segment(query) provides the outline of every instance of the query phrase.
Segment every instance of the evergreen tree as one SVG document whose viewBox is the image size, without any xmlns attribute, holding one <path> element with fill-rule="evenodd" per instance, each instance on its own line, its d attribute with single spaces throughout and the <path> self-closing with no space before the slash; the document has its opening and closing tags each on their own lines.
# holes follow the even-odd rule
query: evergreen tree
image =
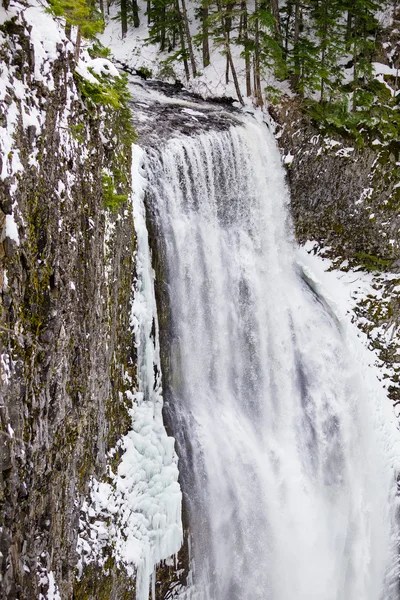
<svg viewBox="0 0 400 600">
<path fill-rule="evenodd" d="M 92 38 L 98 33 L 102 31 L 104 27 L 104 22 L 101 13 L 90 3 L 85 0 L 50 0 L 50 9 L 56 16 L 65 17 L 65 29 L 67 37 L 70 38 L 72 27 L 77 27 L 77 32 L 75 44 L 75 59 L 79 60 L 80 45 L 82 36 L 86 38 Z"/>
<path fill-rule="evenodd" d="M 352 55 L 353 71 L 353 111 L 357 109 L 358 102 L 362 89 L 371 77 L 372 73 L 372 68 L 371 61 L 375 47 L 375 43 L 378 26 L 376 15 L 378 8 L 384 3 L 379 0 L 348 0 L 345 4 L 348 13 L 347 46 Z"/>
<path fill-rule="evenodd" d="M 342 70 L 340 66 L 340 61 L 345 53 L 345 27 L 343 6 L 341 0 L 318 0 L 313 2 L 310 15 L 312 29 L 315 33 L 317 40 L 315 48 L 318 58 L 317 68 L 319 79 L 317 87 L 320 91 L 320 102 L 326 100 L 329 92 L 338 88 L 342 79 Z"/>
</svg>

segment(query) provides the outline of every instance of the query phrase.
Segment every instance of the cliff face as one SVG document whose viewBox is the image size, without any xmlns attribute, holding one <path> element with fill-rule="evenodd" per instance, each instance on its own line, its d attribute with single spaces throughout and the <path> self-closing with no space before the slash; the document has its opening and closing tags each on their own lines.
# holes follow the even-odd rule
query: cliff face
<svg viewBox="0 0 400 600">
<path fill-rule="evenodd" d="M 30 8 L 2 13 L 0 61 L 1 80 L 0 95 L 0 330 L 1 375 L 0 386 L 0 504 L 1 598 L 21 598 L 56 597 L 56 581 L 62 598 L 71 598 L 75 573 L 79 512 L 91 475 L 103 475 L 107 452 L 130 427 L 124 395 L 127 372 L 134 379 L 134 351 L 129 319 L 134 267 L 135 236 L 132 215 L 123 204 L 117 213 L 104 209 L 102 171 L 107 165 L 112 144 L 102 124 L 105 116 L 112 122 L 112 113 L 84 102 L 72 75 L 75 67 L 72 44 L 55 34 L 53 19 Z"/>
<path fill-rule="evenodd" d="M 286 163 L 291 194 L 291 204 L 297 239 L 302 243 L 312 238 L 322 245 L 331 246 L 331 256 L 359 264 L 380 269 L 387 267 L 398 268 L 400 241 L 398 233 L 400 222 L 398 210 L 400 203 L 400 189 L 398 183 L 400 173 L 398 159 L 399 148 L 395 142 L 388 146 L 378 145 L 357 147 L 353 139 L 334 134 L 321 134 L 302 113 L 296 99 L 287 99 L 278 108 L 270 110 L 278 124 L 277 139 Z"/>
</svg>

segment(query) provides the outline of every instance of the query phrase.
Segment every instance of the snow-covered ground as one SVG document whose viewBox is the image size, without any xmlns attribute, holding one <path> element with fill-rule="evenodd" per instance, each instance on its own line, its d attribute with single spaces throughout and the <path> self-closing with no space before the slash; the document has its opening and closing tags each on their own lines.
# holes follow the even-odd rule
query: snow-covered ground
<svg viewBox="0 0 400 600">
<path fill-rule="evenodd" d="M 200 50 L 195 48 L 196 61 L 199 75 L 186 83 L 183 62 L 175 61 L 167 69 L 164 63 L 168 57 L 168 53 L 160 53 L 158 45 L 148 43 L 149 36 L 144 2 L 139 0 L 140 16 L 140 25 L 137 29 L 130 25 L 126 37 L 122 39 L 120 22 L 114 19 L 118 12 L 118 8 L 114 4 L 110 9 L 110 14 L 106 21 L 105 32 L 98 37 L 103 45 L 110 48 L 113 56 L 116 60 L 134 69 L 149 69 L 153 78 L 164 79 L 173 83 L 177 80 L 185 84 L 188 90 L 198 94 L 204 98 L 225 97 L 237 99 L 234 83 L 231 76 L 228 85 L 225 81 L 226 58 L 222 53 L 222 47 L 210 48 L 211 61 L 209 67 L 203 68 Z M 244 101 L 247 105 L 252 106 L 252 100 L 246 98 L 245 68 L 244 60 L 240 55 L 240 49 L 232 44 L 232 55 L 236 67 L 239 84 Z M 288 95 L 292 95 L 287 81 L 281 83 L 275 79 L 272 73 L 267 71 L 264 75 L 262 81 L 262 87 L 272 86 L 276 89 Z M 189 6 L 189 17 L 191 21 L 192 34 L 196 34 L 196 21 L 190 12 L 191 6 Z"/>
<path fill-rule="evenodd" d="M 129 398 L 132 402 L 132 429 L 117 446 L 123 451 L 122 460 L 115 473 L 110 470 L 105 481 L 92 480 L 91 497 L 83 508 L 79 546 L 82 569 L 87 562 L 103 560 L 102 550 L 106 544 L 113 544 L 117 560 L 132 573 L 139 569 L 139 597 L 145 598 L 156 563 L 179 551 L 182 537 L 177 461 L 173 438 L 168 438 L 162 423 L 162 403 L 160 380 L 145 381 L 145 377 L 153 376 L 153 364 L 159 365 L 158 349 L 156 341 L 146 349 L 142 346 L 143 360 L 149 360 L 138 391 L 132 388 Z M 330 261 L 313 254 L 313 243 L 298 251 L 299 264 L 317 273 L 344 318 L 360 327 L 366 325 L 354 310 L 371 297 L 384 302 L 384 282 L 398 275 L 379 276 L 359 271 L 326 271 L 333 266 Z M 0 68 L 0 101 L 4 100 L 11 87 L 14 93 L 6 111 L 7 124 L 0 139 L 1 179 L 15 175 L 24 168 L 13 140 L 20 117 L 24 127 L 34 126 L 38 136 L 45 120 L 45 112 L 38 98 L 32 98 L 28 105 L 24 100 L 32 95 L 12 70 L 2 64 Z M 27 26 L 31 27 L 31 37 L 35 52 L 34 78 L 50 89 L 55 89 L 50 66 L 59 53 L 56 45 L 61 44 L 66 51 L 74 52 L 73 44 L 66 39 L 62 23 L 54 20 L 37 0 L 31 0 L 29 7 L 11 3 L 9 11 L 0 8 L 0 23 L 22 14 Z M 122 41 L 119 22 L 109 19 L 104 33 L 100 37 L 103 44 L 111 48 L 114 58 L 136 69 L 149 68 L 155 78 L 165 75 L 164 56 L 159 55 L 157 46 L 145 44 L 148 32 L 143 9 L 140 29 L 130 28 L 127 37 Z M 131 322 L 139 340 L 142 331 L 148 339 L 155 313 L 153 283 L 142 211 L 140 181 L 137 176 L 140 169 L 137 161 L 134 181 L 138 182 L 134 200 L 135 223 L 143 242 L 138 251 L 139 276 Z M 233 83 L 225 84 L 225 58 L 218 49 L 214 49 L 211 64 L 187 85 L 189 89 L 206 97 L 222 96 L 237 97 Z M 92 60 L 83 48 L 77 72 L 92 82 L 98 74 L 116 75 L 113 65 L 102 59 Z M 71 102 L 76 99 L 73 86 L 69 86 L 65 111 L 59 123 L 61 137 L 67 146 L 71 139 L 66 132 Z M 18 221 L 21 217 L 15 204 L 13 214 L 7 216 L 5 235 L 19 244 Z M 393 369 L 383 364 L 374 350 L 369 354 L 371 366 L 379 365 L 377 373 L 382 379 L 394 377 Z M 395 333 L 393 328 L 376 327 L 369 334 L 391 342 Z M 233 47 L 241 90 L 245 96 L 244 62 Z M 58 598 L 57 586 L 53 574 L 48 573 L 49 598 Z M 184 80 L 183 64 L 177 62 L 174 67 L 176 78 Z M 367 348 L 372 340 L 354 327 Z M 263 81 L 265 86 L 278 84 L 271 75 Z M 35 166 L 37 150 L 33 147 L 31 162 Z M 2 362 L 8 365 L 11 358 L 4 356 Z M 285 84 L 281 84 L 282 91 L 290 93 Z"/>
</svg>

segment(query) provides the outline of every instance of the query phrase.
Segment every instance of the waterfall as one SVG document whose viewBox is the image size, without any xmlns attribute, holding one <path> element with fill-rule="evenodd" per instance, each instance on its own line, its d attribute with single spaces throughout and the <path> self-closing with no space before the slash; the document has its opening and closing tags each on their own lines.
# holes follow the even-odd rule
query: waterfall
<svg viewBox="0 0 400 600">
<path fill-rule="evenodd" d="M 400 597 L 396 580 L 396 484 L 392 446 L 395 442 L 395 426 L 379 416 L 381 404 L 387 402 L 383 391 L 354 355 L 345 326 L 297 264 L 287 204 L 288 198 L 280 156 L 268 127 L 248 119 L 228 130 L 172 139 L 161 150 L 149 150 L 143 166 L 147 184 L 147 204 L 160 241 L 158 251 L 166 280 L 162 350 L 166 383 L 166 415 L 176 441 L 191 542 L 191 577 L 194 584 L 183 596 L 199 600 L 393 600 Z"/>
</svg>

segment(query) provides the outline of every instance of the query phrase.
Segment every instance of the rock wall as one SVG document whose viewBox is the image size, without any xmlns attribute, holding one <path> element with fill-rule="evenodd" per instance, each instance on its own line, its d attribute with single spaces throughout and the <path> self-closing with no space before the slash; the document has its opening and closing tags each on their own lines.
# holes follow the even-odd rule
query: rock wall
<svg viewBox="0 0 400 600">
<path fill-rule="evenodd" d="M 333 134 L 322 134 L 302 113 L 296 99 L 286 99 L 276 108 L 272 108 L 271 113 L 278 124 L 277 139 L 286 163 L 291 194 L 291 204 L 297 238 L 300 243 L 310 239 L 317 240 L 320 244 L 331 248 L 331 256 L 370 267 L 397 269 L 400 265 L 399 258 L 400 241 L 399 226 L 400 189 L 398 183 L 400 178 L 399 147 L 395 142 L 389 146 L 373 145 L 357 147 L 352 139 Z"/>
<path fill-rule="evenodd" d="M 102 173 L 113 145 L 104 129 L 104 109 L 84 102 L 73 76 L 75 66 L 72 44 L 54 34 L 55 23 L 42 12 L 41 23 L 32 8 L 9 11 L 0 29 L 0 237 L 0 468 L 0 598 L 9 599 L 57 598 L 88 597 L 97 599 L 96 586 L 92 585 L 93 594 L 75 582 L 76 552 L 80 508 L 91 476 L 104 474 L 107 452 L 130 426 L 123 393 L 126 386 L 124 373 L 135 374 L 133 341 L 129 325 L 135 239 L 132 215 L 123 204 L 116 213 L 104 209 Z M 108 597 L 126 597 L 114 593 L 113 575 L 107 582 Z M 132 585 L 132 581 L 122 585 L 126 592 Z M 39 35 L 42 26 L 48 35 Z"/>
</svg>

